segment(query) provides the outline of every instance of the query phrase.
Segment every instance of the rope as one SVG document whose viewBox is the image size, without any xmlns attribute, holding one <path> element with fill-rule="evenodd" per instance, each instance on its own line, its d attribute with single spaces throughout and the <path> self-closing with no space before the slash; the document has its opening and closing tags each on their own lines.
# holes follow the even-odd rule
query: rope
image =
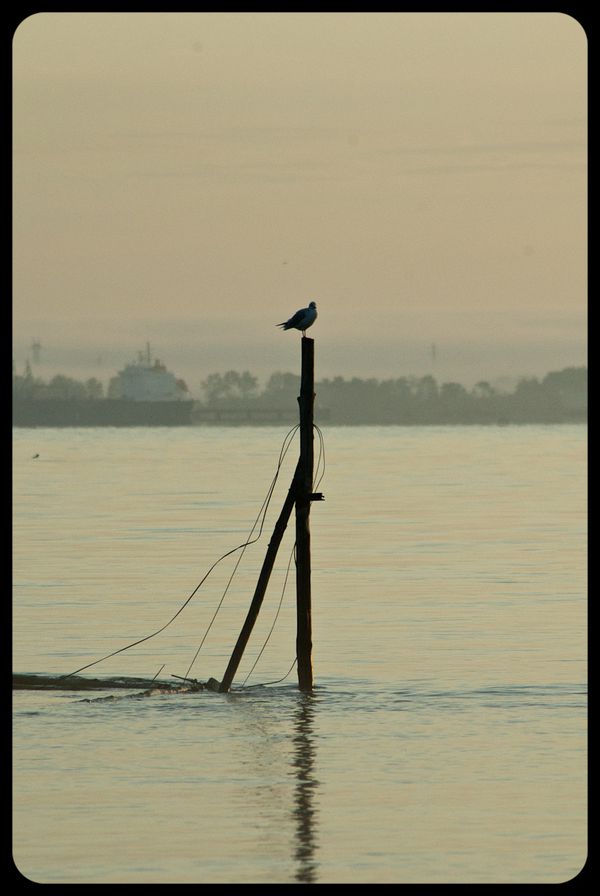
<svg viewBox="0 0 600 896">
<path fill-rule="evenodd" d="M 243 688 L 254 670 L 264 651 L 273 631 L 279 615 L 281 608 L 291 566 L 291 562 L 295 552 L 296 544 L 294 543 L 288 563 L 279 604 L 273 622 L 261 649 L 256 658 L 255 661 L 241 686 Z"/>
<path fill-rule="evenodd" d="M 119 654 L 151 639 L 163 632 L 166 628 L 172 624 L 188 605 L 203 584 L 218 564 L 227 557 L 239 550 L 245 550 L 245 548 L 259 540 L 263 530 L 266 514 L 283 461 L 288 450 L 293 435 L 300 426 L 296 424 L 286 435 L 283 441 L 275 474 L 254 524 L 251 529 L 249 539 L 244 543 L 226 552 L 215 561 L 178 610 L 166 623 L 154 632 L 108 654 L 67 674 L 61 676 L 56 680 L 62 680 L 73 676 Z M 258 523 L 260 518 L 260 526 L 258 534 L 253 540 L 251 536 Z M 217 610 L 219 610 L 231 581 L 231 578 Z M 215 617 L 213 617 L 206 634 L 212 625 Z"/>
<path fill-rule="evenodd" d="M 315 484 L 313 486 L 313 491 L 316 491 L 324 476 L 326 464 L 325 463 L 325 452 L 324 437 L 319 425 L 313 424 L 315 430 L 316 430 L 319 437 L 319 454 L 313 477 L 314 479 L 318 472 L 321 461 L 323 464 L 323 468 L 319 477 Z"/>
<path fill-rule="evenodd" d="M 297 662 L 297 657 L 296 657 L 286 675 L 279 679 L 278 680 L 261 683 L 246 686 L 244 690 L 248 690 L 254 688 L 261 687 L 269 685 L 281 683 L 283 681 L 289 676 Z M 244 685 L 241 686 L 244 687 Z"/>
<path fill-rule="evenodd" d="M 228 581 L 220 601 L 206 630 L 187 671 L 185 677 L 188 678 L 192 668 L 219 612 L 244 554 L 246 546 L 254 542 L 249 540 L 245 544 Z M 250 531 L 249 538 L 250 539 L 259 519 L 264 506 L 265 510 L 261 524 L 261 533 L 264 523 L 264 519 L 273 491 L 282 462 L 290 446 L 293 435 L 299 427 L 297 424 L 293 429 L 288 432 L 282 444 L 277 470 L 266 499 Z M 286 447 L 286 441 L 289 441 Z"/>
<path fill-rule="evenodd" d="M 284 677 L 276 681 L 266 682 L 262 684 L 245 685 L 259 661 L 265 649 L 273 631 L 279 615 L 288 578 L 290 569 L 292 556 L 294 555 L 296 545 L 294 544 L 288 564 L 281 596 L 274 620 L 270 630 L 256 659 L 240 688 L 245 689 L 264 686 L 279 683 L 288 677 L 297 661 L 297 656 L 291 667 Z M 316 491 L 324 476 L 326 467 L 324 437 L 322 431 L 318 425 L 313 423 L 314 428 L 318 434 L 319 440 L 319 453 L 313 477 L 313 491 Z M 315 482 L 321 463 L 323 468 L 318 478 Z"/>
<path fill-rule="evenodd" d="M 264 643 L 254 663 L 243 682 L 240 689 L 245 689 L 264 686 L 279 683 L 288 677 L 297 661 L 297 657 L 284 677 L 276 681 L 261 683 L 263 684 L 245 685 L 254 670 L 267 645 L 273 631 L 279 615 L 288 578 L 290 569 L 292 556 L 294 555 L 296 545 L 294 544 L 289 560 L 284 582 L 281 596 L 273 623 Z M 313 477 L 313 483 L 317 476 L 321 462 L 323 466 L 319 477 L 313 485 L 313 491 L 316 491 L 324 476 L 326 467 L 324 437 L 322 431 L 317 424 L 313 424 L 319 438 L 319 453 Z"/>
<path fill-rule="evenodd" d="M 227 557 L 239 550 L 241 551 L 221 598 L 186 673 L 185 680 L 189 680 L 189 674 L 220 610 L 247 547 L 260 539 L 264 526 L 266 515 L 283 461 L 288 451 L 294 434 L 300 427 L 296 424 L 285 436 L 282 444 L 275 474 L 246 542 L 230 550 L 217 559 L 178 610 L 164 625 L 154 632 L 96 660 L 72 672 L 57 678 L 60 680 L 71 677 L 102 662 L 151 639 L 164 631 L 183 611 L 218 564 Z M 246 682 L 254 670 L 267 645 L 279 616 L 291 565 L 291 560 L 295 550 L 295 543 L 288 564 L 281 596 L 272 626 L 254 663 L 240 688 L 250 688 L 279 683 L 287 678 L 297 662 L 297 657 L 284 677 L 276 681 L 247 686 Z M 319 454 L 313 478 L 314 482 L 322 462 L 323 467 L 319 477 L 313 487 L 313 492 L 317 489 L 325 473 L 325 449 L 323 433 L 317 424 L 312 424 L 319 437 Z M 259 534 L 253 539 L 252 536 L 260 520 Z M 163 665 L 155 677 L 162 672 Z"/>
</svg>

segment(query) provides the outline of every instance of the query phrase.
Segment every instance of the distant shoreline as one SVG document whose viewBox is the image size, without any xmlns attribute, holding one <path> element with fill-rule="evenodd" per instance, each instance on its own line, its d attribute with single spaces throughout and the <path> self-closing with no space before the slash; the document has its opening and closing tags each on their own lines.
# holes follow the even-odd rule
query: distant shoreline
<svg viewBox="0 0 600 896">
<path fill-rule="evenodd" d="M 432 376 L 376 380 L 334 378 L 322 380 L 315 385 L 315 420 L 330 425 L 485 425 L 587 423 L 587 368 L 573 367 L 547 374 L 541 381 L 535 378 L 520 378 L 513 392 L 500 392 L 483 380 L 469 390 L 455 382 L 438 384 Z M 289 373 L 275 373 L 261 393 L 252 374 L 229 371 L 225 375 L 213 374 L 203 384 L 206 400 L 164 400 L 152 401 L 104 397 L 101 384 L 93 380 L 83 383 L 60 376 L 47 383 L 30 376 L 13 376 L 13 426 L 252 425 L 292 424 L 297 422 L 300 377 Z"/>
<path fill-rule="evenodd" d="M 265 408 L 205 408 L 163 407 L 167 403 L 149 402 L 121 402 L 118 409 L 111 400 L 56 401 L 50 400 L 13 402 L 13 428 L 148 427 L 224 427 L 294 425 L 298 418 L 290 411 Z M 483 416 L 470 419 L 432 417 L 428 419 L 396 420 L 335 419 L 329 411 L 315 411 L 315 423 L 322 425 L 341 427 L 360 426 L 401 426 L 405 427 L 428 426 L 491 426 L 587 424 L 587 413 L 534 415 L 516 418 Z"/>
</svg>

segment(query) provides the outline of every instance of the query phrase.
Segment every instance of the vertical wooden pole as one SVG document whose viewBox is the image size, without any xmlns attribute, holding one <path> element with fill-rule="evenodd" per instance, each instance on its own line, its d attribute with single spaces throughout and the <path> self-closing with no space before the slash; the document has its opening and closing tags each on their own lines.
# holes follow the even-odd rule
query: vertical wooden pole
<svg viewBox="0 0 600 896">
<path fill-rule="evenodd" d="M 297 607 L 297 630 L 296 647 L 299 688 L 303 691 L 311 691 L 313 687 L 312 652 L 311 589 L 311 564 L 309 519 L 313 480 L 314 453 L 313 436 L 314 402 L 314 340 L 303 336 L 301 341 L 302 354 L 301 388 L 299 397 L 300 423 L 300 470 L 296 501 L 296 585 Z"/>
</svg>

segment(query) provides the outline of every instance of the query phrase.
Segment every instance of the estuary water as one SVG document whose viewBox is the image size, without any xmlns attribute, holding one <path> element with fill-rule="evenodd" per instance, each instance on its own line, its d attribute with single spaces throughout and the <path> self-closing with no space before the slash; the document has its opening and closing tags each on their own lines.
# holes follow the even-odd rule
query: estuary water
<svg viewBox="0 0 600 896">
<path fill-rule="evenodd" d="M 39 883 L 558 883 L 575 877 L 587 856 L 586 567 L 586 427 L 585 426 L 328 427 L 314 443 L 323 500 L 311 509 L 314 693 L 302 695 L 296 686 L 294 524 L 288 526 L 259 618 L 229 695 L 186 689 L 182 677 L 221 680 L 246 614 L 271 533 L 290 484 L 298 453 L 298 435 L 290 441 L 263 523 L 254 528 L 278 465 L 287 427 L 100 429 L 14 429 L 13 671 L 62 676 L 119 651 L 80 674 L 107 679 L 103 690 L 13 691 L 13 857 L 20 874 Z M 182 685 L 178 692 L 111 689 L 111 676 L 155 678 Z M 218 558 L 254 538 L 217 564 L 181 612 L 177 613 Z"/>
</svg>

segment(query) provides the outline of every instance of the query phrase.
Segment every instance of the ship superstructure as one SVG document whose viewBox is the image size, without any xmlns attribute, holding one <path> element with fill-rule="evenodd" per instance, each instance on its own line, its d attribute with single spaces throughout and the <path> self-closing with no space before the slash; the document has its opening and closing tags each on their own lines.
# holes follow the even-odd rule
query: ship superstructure
<svg viewBox="0 0 600 896">
<path fill-rule="evenodd" d="M 152 359 L 149 342 L 146 344 L 146 352 L 140 352 L 137 360 L 128 364 L 110 381 L 108 391 L 108 398 L 115 399 L 124 399 L 134 401 L 189 401 L 190 397 L 187 387 L 184 381 L 175 377 L 158 358 Z"/>
</svg>

